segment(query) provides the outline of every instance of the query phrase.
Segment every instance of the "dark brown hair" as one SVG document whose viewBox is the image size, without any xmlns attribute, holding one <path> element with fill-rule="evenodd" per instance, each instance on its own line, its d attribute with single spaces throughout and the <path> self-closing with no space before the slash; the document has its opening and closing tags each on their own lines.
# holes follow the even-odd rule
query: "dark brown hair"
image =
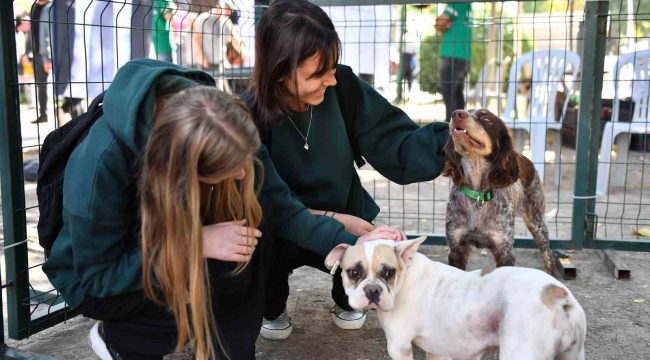
<svg viewBox="0 0 650 360">
<path fill-rule="evenodd" d="M 260 19 L 256 32 L 256 59 L 247 101 L 251 108 L 258 128 L 267 129 L 283 121 L 290 110 L 287 90 L 281 79 L 292 74 L 295 80 L 298 66 L 307 59 L 317 54 L 321 55 L 320 67 L 312 76 L 319 77 L 335 67 L 340 57 L 341 42 L 331 20 L 322 9 L 306 0 L 278 0 L 271 5 Z"/>
</svg>

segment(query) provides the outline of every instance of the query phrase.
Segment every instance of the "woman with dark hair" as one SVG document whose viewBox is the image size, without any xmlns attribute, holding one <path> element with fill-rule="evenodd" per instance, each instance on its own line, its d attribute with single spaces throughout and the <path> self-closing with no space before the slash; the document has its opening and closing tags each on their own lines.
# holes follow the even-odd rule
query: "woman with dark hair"
<svg viewBox="0 0 650 360">
<path fill-rule="evenodd" d="M 401 110 L 393 106 L 371 87 L 357 78 L 348 67 L 338 65 L 341 43 L 332 22 L 322 9 L 306 0 L 280 0 L 274 2 L 261 18 L 256 31 L 256 58 L 251 87 L 242 97 L 248 103 L 275 168 L 295 196 L 314 214 L 332 217 L 340 221 L 348 232 L 361 235 L 373 230 L 372 222 L 379 212 L 379 207 L 363 188 L 355 168 L 353 159 L 360 163 L 361 155 L 379 172 L 393 182 L 404 184 L 433 180 L 441 174 L 445 158 L 442 148 L 448 135 L 448 124 L 435 123 L 420 127 Z M 290 335 L 293 326 L 286 312 L 286 301 L 289 294 L 288 276 L 293 269 L 306 265 L 324 270 L 324 257 L 294 245 L 281 238 L 275 238 L 273 256 L 266 283 L 266 301 L 261 335 L 268 339 L 284 339 Z M 339 271 L 334 278 L 332 296 L 336 304 L 331 311 L 335 325 L 345 329 L 358 329 L 365 323 L 365 314 L 349 308 Z"/>
</svg>

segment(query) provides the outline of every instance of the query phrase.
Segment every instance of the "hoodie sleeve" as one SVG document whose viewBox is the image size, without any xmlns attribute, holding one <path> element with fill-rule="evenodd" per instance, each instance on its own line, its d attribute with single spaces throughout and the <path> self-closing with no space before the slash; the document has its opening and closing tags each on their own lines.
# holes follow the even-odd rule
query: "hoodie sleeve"
<svg viewBox="0 0 650 360">
<path fill-rule="evenodd" d="M 137 192 L 130 186 L 129 171 L 124 155 L 112 137 L 104 136 L 108 131 L 97 137 L 92 131 L 86 139 L 73 153 L 66 167 L 64 182 L 64 222 L 69 229 L 73 255 L 73 266 L 85 294 L 101 298 L 142 289 L 142 256 L 138 244 L 139 233 L 137 224 L 138 214 L 138 203 Z M 106 126 L 99 122 L 92 128 Z"/>
<path fill-rule="evenodd" d="M 305 206 L 293 196 L 287 184 L 281 179 L 274 166 L 265 147 L 262 146 L 257 155 L 264 167 L 264 181 L 262 187 L 262 194 L 269 199 L 273 207 L 273 230 L 275 235 L 294 243 L 300 247 L 319 254 L 325 256 L 337 245 L 342 243 L 353 244 L 358 240 L 356 236 L 345 231 L 342 223 L 329 217 L 314 215 L 308 212 Z"/>
<path fill-rule="evenodd" d="M 439 176 L 443 168 L 446 157 L 443 149 L 448 136 L 448 124 L 435 122 L 421 127 L 412 120 L 400 109 L 394 106 L 367 84 L 357 79 L 361 91 L 355 126 L 355 132 L 362 155 L 377 171 L 390 180 L 401 185 L 432 180 Z"/>
</svg>

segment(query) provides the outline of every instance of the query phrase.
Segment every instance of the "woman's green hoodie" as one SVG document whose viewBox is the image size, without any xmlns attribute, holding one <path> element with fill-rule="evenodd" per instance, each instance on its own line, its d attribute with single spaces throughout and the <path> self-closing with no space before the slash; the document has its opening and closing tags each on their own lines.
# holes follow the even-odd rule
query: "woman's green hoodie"
<svg viewBox="0 0 650 360">
<path fill-rule="evenodd" d="M 71 307 L 76 308 L 83 302 L 84 294 L 101 298 L 142 289 L 142 255 L 139 240 L 139 198 L 132 174 L 138 172 L 129 168 L 129 164 L 119 143 L 124 144 L 131 153 L 141 156 L 147 144 L 152 126 L 152 114 L 157 91 L 167 82 L 185 82 L 189 80 L 201 85 L 215 86 L 214 80 L 205 73 L 154 60 L 138 59 L 129 62 L 119 69 L 104 98 L 103 115 L 93 126 L 87 137 L 74 151 L 67 165 L 64 178 L 63 213 L 64 225 L 52 249 L 51 255 L 43 266 L 43 270 Z M 266 150 L 263 146 L 257 154 L 264 166 L 264 180 L 262 192 L 273 207 L 273 228 L 276 235 L 289 240 L 306 249 L 325 255 L 338 243 L 355 243 L 357 237 L 344 231 L 342 224 L 331 218 L 311 215 L 300 202 L 292 198 L 290 190 L 276 172 Z"/>
</svg>

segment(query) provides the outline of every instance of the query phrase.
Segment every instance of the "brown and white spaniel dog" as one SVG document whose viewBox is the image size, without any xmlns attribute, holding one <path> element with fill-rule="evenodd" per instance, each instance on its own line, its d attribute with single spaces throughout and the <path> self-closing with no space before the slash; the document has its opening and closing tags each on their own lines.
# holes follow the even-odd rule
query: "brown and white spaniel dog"
<svg viewBox="0 0 650 360">
<path fill-rule="evenodd" d="M 446 216 L 446 239 L 450 249 L 449 264 L 460 269 L 465 269 L 471 253 L 471 246 L 490 250 L 494 256 L 497 266 L 515 266 L 515 257 L 513 253 L 515 216 L 521 215 L 540 250 L 546 271 L 551 275 L 555 275 L 554 257 L 549 245 L 549 235 L 545 220 L 545 198 L 543 186 L 532 162 L 514 150 L 512 137 L 501 119 L 486 109 L 465 111 L 461 110 L 454 111 L 450 123 L 450 135 L 445 147 L 447 158 L 443 175 L 451 178 L 453 184 L 450 193 Z"/>
</svg>

